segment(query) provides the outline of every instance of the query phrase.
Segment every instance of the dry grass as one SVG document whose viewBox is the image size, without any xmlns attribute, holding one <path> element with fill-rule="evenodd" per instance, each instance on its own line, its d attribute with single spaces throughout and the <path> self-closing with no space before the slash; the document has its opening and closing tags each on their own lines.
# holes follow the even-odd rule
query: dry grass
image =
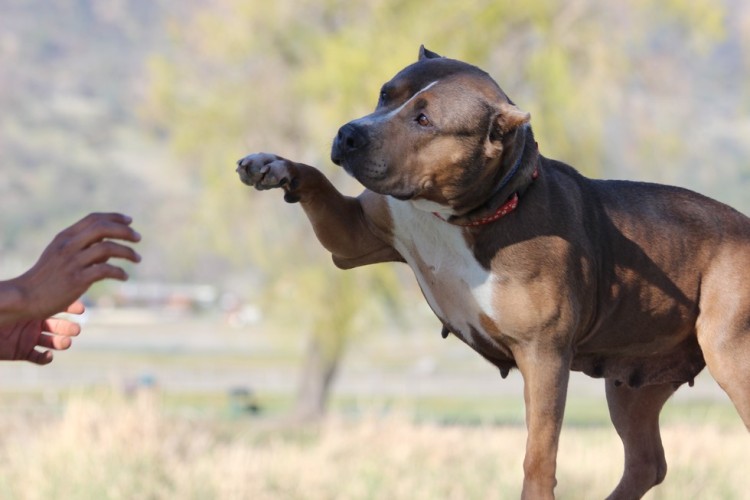
<svg viewBox="0 0 750 500">
<path fill-rule="evenodd" d="M 262 421 L 246 419 L 216 421 L 198 420 L 166 414 L 153 395 L 127 400 L 118 397 L 70 399 L 62 415 L 44 418 L 4 417 L 5 432 L 0 443 L 0 498 L 17 499 L 275 499 L 464 499 L 519 498 L 525 431 L 518 427 L 484 426 L 463 427 L 411 422 L 407 417 L 367 418 L 350 421 L 333 418 L 316 428 L 271 428 Z M 703 499 L 750 499 L 750 438 L 743 427 L 696 424 L 669 424 L 663 431 L 670 469 L 666 482 L 648 498 Z M 617 481 L 621 465 L 621 447 L 612 428 L 565 428 L 559 458 L 558 497 L 572 499 L 603 498 Z"/>
</svg>

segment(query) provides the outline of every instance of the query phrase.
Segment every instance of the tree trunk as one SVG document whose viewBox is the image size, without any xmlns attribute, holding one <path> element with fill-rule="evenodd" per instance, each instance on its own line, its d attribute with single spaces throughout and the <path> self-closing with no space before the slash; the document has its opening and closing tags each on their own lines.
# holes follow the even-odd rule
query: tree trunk
<svg viewBox="0 0 750 500">
<path fill-rule="evenodd" d="M 324 333 L 313 332 L 310 336 L 303 368 L 293 411 L 293 418 L 306 421 L 320 419 L 325 415 L 329 400 L 331 386 L 336 374 L 344 348 L 343 335 L 332 335 L 326 338 Z M 331 342 L 331 337 L 335 337 L 339 341 Z"/>
</svg>

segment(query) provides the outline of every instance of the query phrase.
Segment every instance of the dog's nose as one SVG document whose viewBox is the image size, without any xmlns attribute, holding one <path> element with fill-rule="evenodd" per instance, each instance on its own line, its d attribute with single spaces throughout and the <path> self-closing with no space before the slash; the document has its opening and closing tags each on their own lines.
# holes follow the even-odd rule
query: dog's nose
<svg viewBox="0 0 750 500">
<path fill-rule="evenodd" d="M 360 125 L 359 126 L 349 123 L 340 128 L 337 135 L 337 141 L 340 150 L 345 153 L 354 151 L 362 148 L 366 146 L 368 142 L 367 136 Z"/>
<path fill-rule="evenodd" d="M 342 165 L 342 161 L 349 154 L 362 149 L 368 145 L 369 141 L 367 134 L 362 126 L 348 123 L 340 128 L 333 142 L 331 154 L 331 158 L 334 163 L 338 165 Z"/>
</svg>

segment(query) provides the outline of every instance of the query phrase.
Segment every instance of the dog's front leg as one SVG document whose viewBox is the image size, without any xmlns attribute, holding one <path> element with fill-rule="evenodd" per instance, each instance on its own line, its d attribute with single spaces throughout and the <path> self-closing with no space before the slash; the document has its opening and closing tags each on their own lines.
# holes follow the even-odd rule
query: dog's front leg
<svg viewBox="0 0 750 500">
<path fill-rule="evenodd" d="M 553 499 L 554 495 L 557 449 L 563 418 L 569 375 L 571 355 L 565 351 L 546 346 L 528 345 L 514 350 L 514 356 L 524 379 L 524 396 L 526 409 L 527 443 L 524 467 L 523 499 Z"/>
<path fill-rule="evenodd" d="M 289 202 L 299 202 L 306 214 L 318 239 L 325 248 L 332 253 L 334 262 L 340 267 L 347 268 L 379 262 L 402 261 L 400 254 L 388 243 L 374 234 L 362 204 L 369 202 L 368 196 L 377 196 L 366 191 L 358 199 L 342 195 L 320 171 L 311 166 L 291 161 L 273 154 L 259 153 L 247 156 L 239 161 L 237 168 L 241 181 L 260 190 L 283 188 L 285 200 Z"/>
</svg>

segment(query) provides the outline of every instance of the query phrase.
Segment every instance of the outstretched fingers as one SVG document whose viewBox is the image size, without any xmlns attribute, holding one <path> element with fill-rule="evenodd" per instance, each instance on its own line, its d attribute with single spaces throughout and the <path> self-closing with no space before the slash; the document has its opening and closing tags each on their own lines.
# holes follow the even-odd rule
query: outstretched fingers
<svg viewBox="0 0 750 500">
<path fill-rule="evenodd" d="M 42 331 L 36 340 L 36 345 L 26 355 L 25 359 L 30 362 L 40 365 L 45 365 L 51 363 L 54 357 L 52 350 L 65 350 L 71 347 L 72 343 L 72 337 L 77 336 L 81 331 L 80 327 L 77 323 L 61 318 L 48 318 L 42 325 Z M 78 301 L 73 305 L 78 304 L 82 305 Z"/>
<path fill-rule="evenodd" d="M 116 213 L 90 213 L 62 232 L 70 231 L 70 233 L 76 234 L 87 231 L 90 228 L 104 222 L 114 224 L 129 226 L 132 222 L 132 217 L 120 213 Z"/>
<path fill-rule="evenodd" d="M 37 341 L 37 346 L 42 348 L 58 350 L 66 350 L 72 345 L 72 341 L 70 337 L 65 336 L 42 334 Z"/>
<path fill-rule="evenodd" d="M 82 265 L 86 266 L 104 263 L 111 258 L 121 258 L 136 263 L 140 262 L 141 256 L 133 249 L 125 245 L 112 241 L 108 240 L 106 241 L 96 242 L 80 253 L 79 257 L 81 261 Z"/>
<path fill-rule="evenodd" d="M 136 242 L 140 241 L 141 237 L 139 233 L 130 227 L 131 218 L 122 214 L 114 213 L 94 213 L 87 216 L 82 219 L 77 223 L 62 232 L 59 236 L 65 240 L 68 245 L 75 251 L 84 249 L 96 243 L 106 239 L 122 240 L 132 242 Z"/>
<path fill-rule="evenodd" d="M 130 277 L 125 270 L 117 266 L 106 263 L 92 265 L 86 268 L 81 274 L 83 282 L 89 285 L 104 279 L 113 279 L 121 281 L 125 281 Z"/>
<path fill-rule="evenodd" d="M 85 311 L 85 307 L 84 303 L 80 300 L 76 300 L 68 306 L 64 312 L 71 314 L 77 314 L 75 315 L 81 314 Z"/>
<path fill-rule="evenodd" d="M 26 357 L 26 361 L 39 365 L 46 365 L 52 362 L 53 358 L 53 353 L 50 351 L 39 351 L 32 349 Z"/>
<path fill-rule="evenodd" d="M 71 337 L 79 335 L 81 331 L 81 328 L 79 324 L 75 322 L 60 318 L 49 318 L 43 323 L 42 331 L 54 335 L 66 337 Z"/>
</svg>

